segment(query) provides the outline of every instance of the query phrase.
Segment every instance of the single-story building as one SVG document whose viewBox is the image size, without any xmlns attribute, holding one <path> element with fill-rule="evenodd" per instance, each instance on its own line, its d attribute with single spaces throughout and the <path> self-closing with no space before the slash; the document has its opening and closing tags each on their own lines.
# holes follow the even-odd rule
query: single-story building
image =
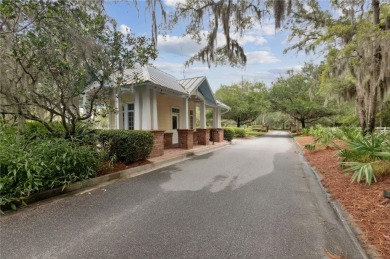
<svg viewBox="0 0 390 259">
<path fill-rule="evenodd" d="M 125 70 L 124 75 L 123 86 L 111 95 L 111 105 L 116 108 L 117 112 L 109 114 L 109 128 L 114 129 L 139 130 L 153 131 L 155 138 L 155 146 L 152 152 L 151 156 L 155 156 L 162 155 L 165 148 L 177 147 L 187 149 L 192 149 L 194 144 L 207 145 L 211 137 L 213 141 L 223 141 L 223 131 L 221 128 L 221 112 L 231 109 L 227 106 L 216 99 L 205 76 L 178 80 L 172 76 L 152 66 L 139 66 L 132 69 Z M 206 108 L 211 108 L 213 112 L 213 120 L 211 130 L 206 127 Z M 196 128 L 196 107 L 198 107 L 200 114 L 200 125 Z"/>
</svg>

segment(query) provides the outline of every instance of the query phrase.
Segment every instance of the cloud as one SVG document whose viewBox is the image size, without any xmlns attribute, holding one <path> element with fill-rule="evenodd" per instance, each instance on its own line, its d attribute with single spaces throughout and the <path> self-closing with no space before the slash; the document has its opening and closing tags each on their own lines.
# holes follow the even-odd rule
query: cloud
<svg viewBox="0 0 390 259">
<path fill-rule="evenodd" d="M 166 35 L 158 35 L 158 40 L 157 38 L 159 52 L 169 53 L 181 56 L 190 57 L 199 52 L 202 48 L 206 46 L 206 41 L 205 37 L 199 44 L 189 36 L 188 34 L 184 36 Z M 230 38 L 236 39 L 243 46 L 249 44 L 262 45 L 268 42 L 264 37 L 255 35 L 247 34 L 241 36 L 238 34 L 232 34 Z M 226 40 L 224 35 L 221 31 L 217 35 L 217 48 L 226 44 Z M 206 35 L 207 33 L 206 31 L 202 31 L 201 34 Z"/>
<path fill-rule="evenodd" d="M 199 64 L 201 65 L 196 65 L 188 67 L 185 67 L 185 65 L 181 63 L 160 62 L 156 62 L 152 65 L 156 66 L 159 69 L 178 78 L 185 78 L 199 76 L 204 76 L 207 71 L 209 71 L 209 68 L 205 65 Z"/>
<path fill-rule="evenodd" d="M 165 35 L 167 36 L 158 35 L 157 41 L 158 43 L 158 50 L 161 52 L 171 53 L 176 55 L 189 57 L 193 55 L 199 51 L 202 47 L 202 45 L 198 44 L 195 40 L 191 39 L 190 35 L 181 36 L 177 36 Z"/>
<path fill-rule="evenodd" d="M 288 70 L 292 70 L 296 72 L 302 71 L 301 70 L 303 66 L 301 65 L 294 65 L 296 66 L 281 67 L 268 70 L 268 72 L 273 74 L 276 75 L 281 75 L 286 74 Z"/>
<path fill-rule="evenodd" d="M 268 42 L 267 41 L 264 37 L 263 37 L 248 35 L 244 35 L 241 37 L 237 35 L 232 35 L 232 38 L 238 39 L 237 40 L 241 45 L 245 45 L 249 43 L 252 43 L 256 45 L 262 45 Z M 225 40 L 224 42 L 226 42 Z"/>
<path fill-rule="evenodd" d="M 259 21 L 254 22 L 253 32 L 261 35 L 272 36 L 276 34 L 275 25 L 275 24 L 274 20 L 268 20 L 270 21 L 265 21 L 257 22 Z"/>
<path fill-rule="evenodd" d="M 126 35 L 130 33 L 131 31 L 130 27 L 129 27 L 126 25 L 125 24 L 121 24 L 119 29 L 122 34 Z"/>
<path fill-rule="evenodd" d="M 255 64 L 274 63 L 279 62 L 280 60 L 267 51 L 255 51 L 251 52 L 247 52 L 246 54 L 247 58 L 247 64 Z"/>
<path fill-rule="evenodd" d="M 186 3 L 186 0 L 164 0 L 166 6 L 175 7 L 176 7 L 177 4 L 182 3 Z"/>
</svg>

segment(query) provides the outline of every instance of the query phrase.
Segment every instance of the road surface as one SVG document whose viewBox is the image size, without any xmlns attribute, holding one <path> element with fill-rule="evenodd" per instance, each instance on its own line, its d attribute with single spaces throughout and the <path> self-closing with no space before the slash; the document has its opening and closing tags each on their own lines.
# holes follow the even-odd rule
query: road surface
<svg viewBox="0 0 390 259">
<path fill-rule="evenodd" d="M 293 139 L 286 132 L 276 131 L 262 137 L 248 140 L 237 140 L 235 145 L 140 176 L 115 182 L 106 186 L 56 199 L 1 217 L 1 258 L 279 258 L 327 258 L 324 248 L 336 255 L 352 258 L 362 258 L 329 205 L 313 174 L 302 161 Z"/>
</svg>

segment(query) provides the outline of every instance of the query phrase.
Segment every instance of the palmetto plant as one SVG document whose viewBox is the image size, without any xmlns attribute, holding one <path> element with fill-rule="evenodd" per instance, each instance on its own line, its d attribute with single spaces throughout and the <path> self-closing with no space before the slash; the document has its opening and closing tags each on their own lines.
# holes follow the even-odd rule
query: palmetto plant
<svg viewBox="0 0 390 259">
<path fill-rule="evenodd" d="M 329 146 L 333 144 L 333 140 L 336 138 L 338 130 L 337 128 L 327 128 L 317 125 L 315 127 L 311 127 L 308 131 L 309 134 L 314 136 L 315 137 L 314 142 L 309 144 L 305 145 L 305 148 L 312 151 L 316 149 L 317 144 L 319 144 L 323 146 Z"/>
<path fill-rule="evenodd" d="M 339 148 L 340 150 L 338 154 L 341 159 L 341 165 L 349 167 L 344 171 L 347 173 L 353 173 L 351 180 L 352 182 L 356 180 L 358 182 L 365 180 L 366 184 L 370 185 L 374 180 L 376 183 L 375 171 L 373 166 L 384 161 L 390 160 L 390 140 L 386 135 L 379 133 L 374 133 L 366 137 L 365 137 L 360 134 L 356 134 L 352 138 L 352 134 L 345 137 L 344 139 L 348 147 L 348 149 Z"/>
</svg>

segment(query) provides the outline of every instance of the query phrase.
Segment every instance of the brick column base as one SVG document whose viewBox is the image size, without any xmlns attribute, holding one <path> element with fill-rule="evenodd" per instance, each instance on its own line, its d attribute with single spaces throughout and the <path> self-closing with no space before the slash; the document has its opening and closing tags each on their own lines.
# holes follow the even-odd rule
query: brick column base
<svg viewBox="0 0 390 259">
<path fill-rule="evenodd" d="M 198 144 L 203 145 L 209 145 L 210 133 L 210 129 L 197 129 L 198 135 Z"/>
<path fill-rule="evenodd" d="M 195 131 L 193 133 L 193 145 L 197 145 L 198 143 L 198 133 L 199 132 Z"/>
<path fill-rule="evenodd" d="M 164 154 L 164 131 L 160 131 L 156 130 L 155 131 L 151 131 L 154 137 L 153 147 L 151 152 L 149 156 L 149 158 L 160 156 Z"/>
<path fill-rule="evenodd" d="M 179 147 L 179 148 L 186 149 L 192 149 L 193 147 L 193 130 L 187 129 L 178 129 Z"/>
<path fill-rule="evenodd" d="M 213 128 L 213 130 L 212 128 L 210 134 L 211 136 L 211 140 L 215 142 L 222 142 L 223 140 L 224 134 L 224 130 L 220 128 L 216 129 L 217 128 Z"/>
<path fill-rule="evenodd" d="M 172 147 L 172 139 L 173 133 L 171 132 L 166 132 L 168 133 L 164 133 L 164 149 L 168 149 Z"/>
</svg>

